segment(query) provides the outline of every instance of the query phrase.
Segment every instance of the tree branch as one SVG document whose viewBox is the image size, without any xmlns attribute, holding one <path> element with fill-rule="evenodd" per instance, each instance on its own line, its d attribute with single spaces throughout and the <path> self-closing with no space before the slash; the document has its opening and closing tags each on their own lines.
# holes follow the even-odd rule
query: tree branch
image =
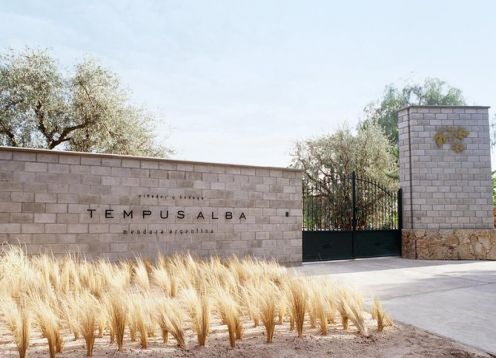
<svg viewBox="0 0 496 358">
<path fill-rule="evenodd" d="M 53 133 L 49 133 L 46 127 L 45 122 L 45 114 L 42 110 L 43 105 L 42 105 L 41 101 L 38 100 L 34 110 L 38 123 L 37 127 L 40 131 L 45 137 L 47 142 L 48 147 L 50 148 L 53 141 Z"/>
<path fill-rule="evenodd" d="M 14 134 L 11 129 L 6 126 L 1 120 L 0 122 L 1 128 L 0 133 L 2 133 L 6 135 L 9 139 L 11 143 L 12 146 L 17 147 L 20 145 L 18 144 Z"/>
<path fill-rule="evenodd" d="M 85 128 L 97 122 L 94 116 L 88 116 L 84 121 L 84 122 L 77 125 L 72 126 L 64 128 L 56 141 L 52 136 L 52 140 L 49 144 L 49 149 L 52 149 L 64 142 L 70 141 L 73 138 L 67 138 L 68 135 L 76 130 L 80 129 Z M 97 104 L 94 101 L 88 90 L 81 80 L 77 83 L 80 85 L 94 110 L 96 111 Z"/>
<path fill-rule="evenodd" d="M 65 142 L 70 140 L 73 138 L 67 138 L 67 135 L 78 129 L 80 129 L 85 128 L 88 124 L 88 122 L 86 122 L 81 124 L 73 126 L 67 127 L 62 131 L 58 139 L 56 140 L 52 140 L 49 144 L 49 149 L 52 149 L 63 142 Z"/>
</svg>

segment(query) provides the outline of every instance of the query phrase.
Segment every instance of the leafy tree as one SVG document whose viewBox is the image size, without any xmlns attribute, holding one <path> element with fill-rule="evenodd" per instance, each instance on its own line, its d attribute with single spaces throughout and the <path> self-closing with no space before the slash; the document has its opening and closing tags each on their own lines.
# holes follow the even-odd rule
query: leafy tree
<svg viewBox="0 0 496 358">
<path fill-rule="evenodd" d="M 461 90 L 450 86 L 445 82 L 436 78 L 428 78 L 421 84 L 409 84 L 400 89 L 392 84 L 386 87 L 384 93 L 383 98 L 376 102 L 372 103 L 365 107 L 364 111 L 366 116 L 365 123 L 373 121 L 378 123 L 383 129 L 389 139 L 393 144 L 397 145 L 398 141 L 397 114 L 398 110 L 409 105 L 464 105 L 465 103 Z"/>
<path fill-rule="evenodd" d="M 331 134 L 305 140 L 297 143 L 292 154 L 292 166 L 303 169 L 308 182 L 321 183 L 323 179 L 332 177 L 336 175 L 349 174 L 354 171 L 359 175 L 363 175 L 375 180 L 387 187 L 396 187 L 397 185 L 391 177 L 397 169 L 394 164 L 392 153 L 393 147 L 378 124 L 370 121 L 367 126 L 359 126 L 355 134 L 349 127 L 344 127 Z"/>
<path fill-rule="evenodd" d="M 55 61 L 47 51 L 29 50 L 17 53 L 11 51 L 0 56 L 0 145 L 95 152 L 156 156 L 166 156 L 169 152 L 166 148 L 156 145 L 152 131 L 153 119 L 145 110 L 130 104 L 128 93 L 123 89 L 117 76 L 92 60 L 85 60 L 76 65 L 73 74 L 63 73 Z"/>
<path fill-rule="evenodd" d="M 360 177 L 366 177 L 378 183 L 386 190 L 395 190 L 399 187 L 395 178 L 397 169 L 393 155 L 393 146 L 385 135 L 381 127 L 376 122 L 370 122 L 366 125 L 360 126 L 355 133 L 349 128 L 345 127 L 331 134 L 307 140 L 297 143 L 292 154 L 292 166 L 303 169 L 305 174 L 304 185 L 308 199 L 305 203 L 307 216 L 304 220 L 306 226 L 321 229 L 330 228 L 349 229 L 351 225 L 351 190 L 349 176 L 353 171 Z M 361 195 L 361 221 L 358 225 L 366 226 L 371 220 L 375 214 L 373 204 L 379 200 L 386 200 L 384 193 L 379 190 L 379 195 Z"/>
<path fill-rule="evenodd" d="M 309 200 L 304 203 L 306 213 L 312 213 L 304 218 L 304 224 L 308 227 L 323 229 L 330 227 L 341 229 L 349 229 L 351 224 L 350 182 L 346 177 L 354 170 L 359 177 L 367 177 L 378 183 L 386 190 L 396 190 L 399 184 L 397 110 L 410 105 L 465 105 L 461 90 L 451 87 L 441 80 L 434 78 L 425 80 L 423 84 L 409 84 L 401 88 L 391 85 L 387 86 L 382 99 L 364 108 L 366 119 L 359 125 L 355 135 L 349 128 L 344 128 L 333 134 L 297 143 L 294 151 L 292 165 L 304 169 L 305 173 L 304 186 Z M 375 192 L 356 198 L 361 209 L 357 225 L 366 228 L 369 223 L 373 222 L 376 214 L 374 201 L 388 200 L 386 196 L 378 196 Z M 393 211 L 392 216 L 396 215 Z"/>
</svg>

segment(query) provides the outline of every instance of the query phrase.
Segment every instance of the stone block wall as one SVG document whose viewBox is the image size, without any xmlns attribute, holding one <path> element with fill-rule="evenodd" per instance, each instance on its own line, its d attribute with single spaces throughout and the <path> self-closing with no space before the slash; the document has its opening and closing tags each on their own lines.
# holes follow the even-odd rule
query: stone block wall
<svg viewBox="0 0 496 358">
<path fill-rule="evenodd" d="M 467 229 L 477 232 L 484 232 L 483 237 L 488 236 L 485 232 L 489 229 L 493 229 L 493 214 L 488 107 L 474 106 L 412 106 L 398 111 L 398 119 L 400 158 L 400 184 L 403 191 L 403 228 L 411 233 L 403 234 L 403 247 L 418 247 L 413 254 L 409 248 L 407 257 L 419 257 L 420 247 L 444 240 L 445 254 L 441 254 L 441 250 L 433 250 L 438 253 L 428 258 L 469 258 L 485 256 L 480 252 L 468 257 L 464 254 L 453 253 L 455 249 L 454 238 L 467 237 Z M 440 134 L 446 143 L 436 143 L 435 137 Z M 457 138 L 461 130 L 466 133 Z M 451 255 L 447 251 L 447 247 L 451 247 Z M 494 235 L 488 235 L 494 241 Z M 419 245 L 415 245 L 417 239 Z"/>
<path fill-rule="evenodd" d="M 426 229 L 493 228 L 490 144 L 488 114 L 488 107 L 434 107 L 414 106 L 401 110 L 398 114 L 398 119 L 400 154 L 400 180 L 404 195 L 403 200 L 404 207 L 403 214 L 404 228 Z M 449 143 L 444 144 L 440 149 L 433 138 L 439 129 L 461 127 L 469 132 L 468 136 L 460 142 L 466 148 L 458 153 L 452 150 Z"/>
<path fill-rule="evenodd" d="M 274 258 L 283 263 L 300 264 L 302 257 L 302 172 L 291 169 L 203 163 L 135 157 L 0 147 L 0 242 L 24 245 L 28 253 L 51 252 L 58 254 L 77 252 L 90 257 L 106 257 L 113 259 L 136 256 L 155 257 L 158 253 L 169 254 L 188 251 L 201 256 L 215 255 L 226 256 L 233 255 Z"/>
<path fill-rule="evenodd" d="M 402 231 L 402 255 L 407 258 L 418 259 L 477 260 L 496 260 L 496 231 L 493 229 L 459 229 L 451 230 L 447 229 L 435 230 L 407 230 Z"/>
</svg>

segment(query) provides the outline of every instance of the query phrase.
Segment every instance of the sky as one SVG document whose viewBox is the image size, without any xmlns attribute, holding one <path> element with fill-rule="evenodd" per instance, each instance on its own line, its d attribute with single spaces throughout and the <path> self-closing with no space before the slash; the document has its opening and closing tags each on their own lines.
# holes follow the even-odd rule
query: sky
<svg viewBox="0 0 496 358">
<path fill-rule="evenodd" d="M 36 1 L 0 0 L 0 51 L 29 47 L 48 49 L 68 71 L 84 57 L 93 57 L 119 75 L 125 87 L 132 91 L 131 100 L 157 114 L 156 136 L 159 142 L 175 149 L 174 159 L 273 166 L 287 166 L 290 162 L 290 153 L 296 141 L 331 133 L 344 125 L 354 126 L 363 116 L 363 107 L 381 97 L 385 86 L 392 83 L 399 85 L 433 76 L 463 90 L 467 103 L 492 106 L 490 114 L 493 119 L 496 106 L 496 22 L 494 16 L 496 5 L 495 1 L 419 0 L 414 1 L 248 0 L 174 1 L 46 0 Z"/>
</svg>

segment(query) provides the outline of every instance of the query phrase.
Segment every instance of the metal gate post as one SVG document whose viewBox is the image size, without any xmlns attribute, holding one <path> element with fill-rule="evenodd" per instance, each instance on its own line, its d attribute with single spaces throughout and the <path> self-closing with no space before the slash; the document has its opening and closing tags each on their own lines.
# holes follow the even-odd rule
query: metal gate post
<svg viewBox="0 0 496 358">
<path fill-rule="evenodd" d="M 398 201 L 397 199 L 398 206 L 397 210 L 398 216 L 398 229 L 401 230 L 403 229 L 403 221 L 402 202 L 402 189 L 401 187 L 398 191 L 397 196 Z"/>
<path fill-rule="evenodd" d="M 352 173 L 352 257 L 355 258 L 355 242 L 354 237 L 356 229 L 356 219 L 357 221 L 356 214 L 356 174 L 354 170 Z"/>
</svg>

